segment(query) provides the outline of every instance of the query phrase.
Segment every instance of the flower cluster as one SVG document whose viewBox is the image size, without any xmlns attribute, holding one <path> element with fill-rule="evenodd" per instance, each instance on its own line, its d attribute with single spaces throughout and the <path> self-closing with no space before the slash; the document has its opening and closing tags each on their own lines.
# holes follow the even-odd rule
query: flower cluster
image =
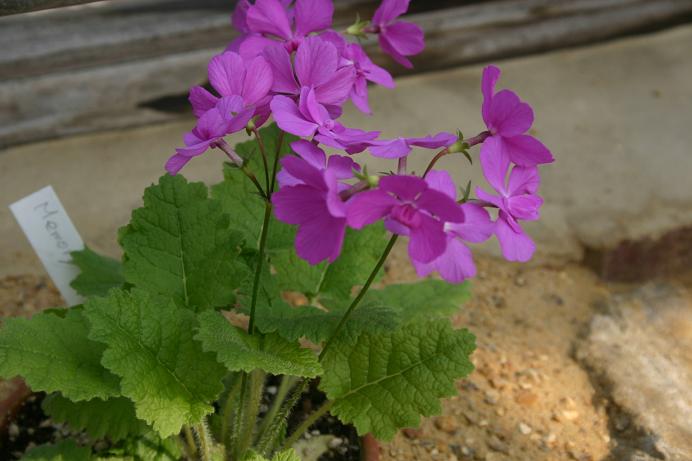
<svg viewBox="0 0 692 461">
<path fill-rule="evenodd" d="M 550 151 L 537 139 L 527 134 L 534 120 L 531 107 L 510 90 L 494 91 L 501 72 L 496 66 L 485 67 L 482 79 L 482 116 L 488 130 L 470 139 L 444 132 L 422 137 L 379 138 L 380 133 L 345 126 L 338 121 L 347 100 L 364 113 L 371 113 L 368 97 L 368 82 L 393 89 L 394 82 L 389 72 L 372 62 L 361 45 L 348 40 L 348 36 L 376 35 L 382 50 L 403 66 L 411 67 L 410 56 L 420 53 L 424 46 L 423 31 L 416 25 L 399 19 L 408 9 L 409 0 L 384 0 L 370 21 L 359 21 L 342 33 L 332 29 L 334 7 L 331 0 L 240 0 L 231 20 L 241 35 L 209 63 L 208 77 L 215 94 L 199 86 L 191 89 L 189 98 L 198 121 L 196 127 L 184 137 L 185 147 L 178 148 L 165 167 L 174 175 L 192 158 L 211 148 L 221 147 L 239 167 L 243 163 L 223 140 L 224 136 L 245 129 L 258 135 L 256 128 L 272 117 L 282 131 L 304 138 L 290 144 L 295 155 L 281 157 L 277 192 L 268 191 L 278 220 L 298 226 L 295 244 L 298 255 L 312 264 L 338 259 L 347 228 L 360 229 L 381 219 L 389 232 L 407 237 L 410 260 L 420 277 L 436 271 L 448 282 L 459 282 L 476 274 L 468 243 L 483 242 L 495 234 L 506 260 L 523 261 L 530 259 L 536 247 L 519 223 L 538 219 L 542 200 L 537 194 L 539 183 L 538 165 L 554 161 Z M 458 197 L 457 187 L 449 173 L 432 168 L 441 156 L 458 153 L 469 155 L 468 149 L 479 144 L 481 169 L 494 194 L 476 187 L 476 198 Z M 354 159 L 353 154 L 365 152 L 377 157 L 397 160 L 397 173 L 371 177 Z M 406 173 L 406 158 L 414 148 L 440 149 L 423 176 Z M 321 146 L 335 149 L 349 155 L 327 155 Z"/>
</svg>

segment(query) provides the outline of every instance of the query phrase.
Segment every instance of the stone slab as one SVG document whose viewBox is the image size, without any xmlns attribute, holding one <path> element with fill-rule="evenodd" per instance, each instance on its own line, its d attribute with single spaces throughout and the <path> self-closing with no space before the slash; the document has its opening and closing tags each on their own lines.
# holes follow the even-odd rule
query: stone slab
<svg viewBox="0 0 692 461">
<path fill-rule="evenodd" d="M 578 346 L 577 357 L 586 367 L 609 401 L 609 414 L 616 445 L 612 452 L 614 459 L 661 459 L 669 461 L 686 461 L 692 459 L 692 349 L 692 299 L 686 290 L 663 284 L 649 284 L 630 293 L 617 295 L 604 314 L 595 316 L 591 323 L 588 337 Z"/>
<path fill-rule="evenodd" d="M 542 220 L 526 227 L 539 243 L 539 261 L 582 260 L 585 249 L 609 249 L 625 241 L 661 237 L 692 224 L 692 188 L 688 179 L 692 168 L 692 55 L 688 44 L 692 43 L 692 26 L 683 26 L 668 31 L 621 40 L 602 45 L 498 62 L 504 73 L 499 86 L 512 88 L 533 105 L 537 116 L 533 131 L 553 150 L 558 162 L 544 169 L 542 192 L 546 199 Z M 39 271 L 41 267 L 8 211 L 8 204 L 46 185 L 52 183 L 86 242 L 98 249 L 117 256 L 116 229 L 127 222 L 131 209 L 140 203 L 142 190 L 162 173 L 162 166 L 193 121 L 185 121 L 76 137 L 15 147 L 0 153 L 0 275 Z M 374 89 L 371 94 L 375 115 L 367 118 L 348 108 L 343 122 L 352 127 L 383 128 L 385 136 L 414 135 L 460 128 L 469 136 L 482 130 L 479 83 L 482 66 L 474 66 L 398 79 L 397 90 Z M 220 180 L 220 155 L 214 152 L 191 162 L 185 173 L 190 179 Z M 449 168 L 462 185 L 470 178 L 475 186 L 481 182 L 479 168 L 460 157 L 444 159 L 440 166 Z M 430 157 L 425 152 L 413 152 L 409 166 L 420 172 Z M 374 170 L 390 170 L 395 165 L 360 156 Z M 480 249 L 497 255 L 497 245 L 493 241 Z"/>
</svg>

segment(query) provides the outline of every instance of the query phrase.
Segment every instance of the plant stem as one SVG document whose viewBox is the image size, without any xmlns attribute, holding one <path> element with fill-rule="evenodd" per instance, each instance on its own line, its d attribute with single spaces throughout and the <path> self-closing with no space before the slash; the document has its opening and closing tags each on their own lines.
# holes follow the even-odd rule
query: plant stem
<svg viewBox="0 0 692 461">
<path fill-rule="evenodd" d="M 278 423 L 275 420 L 283 404 L 292 388 L 297 384 L 299 378 L 288 375 L 283 375 L 281 378 L 281 383 L 279 387 L 269 410 L 264 417 L 258 432 L 258 444 L 265 436 L 266 431 Z"/>
<path fill-rule="evenodd" d="M 285 134 L 284 131 L 280 131 L 272 169 L 271 182 L 268 192 L 268 199 L 270 199 L 273 192 L 276 186 L 276 175 L 280 156 Z"/>
<path fill-rule="evenodd" d="M 357 295 L 354 299 L 332 334 L 326 342 L 325 345 L 319 355 L 318 360 L 322 360 L 326 352 L 329 348 L 334 340 L 338 335 L 350 316 L 367 292 L 392 249 L 398 238 L 398 234 L 393 234 L 381 256 L 367 280 Z"/>
<path fill-rule="evenodd" d="M 242 384 L 242 378 L 238 378 L 229 389 L 221 416 L 222 420 L 221 433 L 221 441 L 225 446 L 229 441 L 229 423 L 234 414 L 234 406 L 238 401 L 234 398 L 234 394 L 240 391 L 240 388 Z M 240 411 L 239 408 L 235 408 L 235 411 Z"/>
<path fill-rule="evenodd" d="M 252 443 L 254 432 L 255 432 L 256 422 L 264 386 L 265 373 L 261 370 L 257 369 L 247 375 L 246 384 L 247 388 L 240 406 L 244 407 L 243 416 L 240 429 L 237 447 L 236 459 L 244 459 L 245 453 Z"/>
<path fill-rule="evenodd" d="M 188 456 L 190 460 L 194 459 L 195 455 L 197 452 L 197 448 L 193 434 L 191 429 L 189 425 L 184 425 L 183 430 L 185 441 L 186 451 Z"/>
<path fill-rule="evenodd" d="M 267 194 L 262 187 L 253 172 L 248 169 L 243 163 L 242 159 L 234 152 L 228 144 L 224 141 L 217 144 L 217 145 L 230 159 L 232 164 L 236 165 L 246 177 L 248 177 L 255 186 L 260 194 L 263 198 L 267 199 Z"/>
<path fill-rule="evenodd" d="M 268 454 L 275 450 L 280 442 L 282 437 L 281 430 L 286 428 L 281 423 L 286 421 L 291 411 L 307 388 L 310 380 L 304 377 L 300 382 L 292 391 L 288 399 L 285 400 L 275 418 L 275 422 L 270 425 L 267 431 L 257 445 L 257 449 L 262 453 Z"/>
<path fill-rule="evenodd" d="M 270 186 L 268 159 L 264 142 L 257 128 L 253 126 L 252 130 L 256 138 L 262 158 L 262 160 L 264 167 L 265 179 L 266 185 L 266 189 L 269 190 Z"/>
<path fill-rule="evenodd" d="M 423 175 L 424 179 L 427 175 L 432 169 L 439 159 L 448 154 L 448 150 L 447 147 L 436 154 L 430 162 L 427 167 Z"/>
<path fill-rule="evenodd" d="M 314 412 L 288 437 L 284 443 L 283 448 L 284 449 L 290 448 L 300 437 L 304 433 L 320 418 L 329 411 L 332 406 L 334 402 L 327 400 L 323 405 Z"/>
<path fill-rule="evenodd" d="M 255 330 L 255 313 L 257 302 L 262 269 L 265 253 L 272 208 L 272 203 L 268 200 L 265 204 L 265 212 L 259 244 L 259 249 L 253 284 L 253 288 L 250 309 L 250 314 L 248 330 L 249 335 L 253 335 Z"/>
<path fill-rule="evenodd" d="M 206 425 L 206 421 L 202 421 L 201 423 L 195 426 L 194 431 L 198 444 L 199 450 L 198 448 L 199 457 L 200 461 L 210 461 L 211 459 L 210 449 L 211 445 L 211 438 Z"/>
</svg>

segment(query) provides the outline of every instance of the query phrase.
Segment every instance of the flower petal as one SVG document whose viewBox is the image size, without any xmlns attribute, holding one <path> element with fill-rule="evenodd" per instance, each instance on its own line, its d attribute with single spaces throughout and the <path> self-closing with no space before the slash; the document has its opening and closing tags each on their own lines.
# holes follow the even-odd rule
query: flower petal
<svg viewBox="0 0 692 461">
<path fill-rule="evenodd" d="M 176 153 L 168 159 L 165 165 L 165 168 L 168 173 L 172 175 L 176 175 L 191 159 L 193 157 L 186 156 Z"/>
<path fill-rule="evenodd" d="M 422 29 L 417 24 L 401 21 L 390 25 L 380 34 L 380 45 L 383 50 L 391 56 L 395 61 L 408 68 L 412 67 L 411 61 L 404 57 L 418 54 L 424 50 L 424 34 Z"/>
<path fill-rule="evenodd" d="M 529 168 L 515 166 L 510 173 L 508 185 L 508 190 L 510 195 L 533 194 L 537 192 L 540 184 L 540 178 L 538 168 L 534 167 L 527 167 Z"/>
<path fill-rule="evenodd" d="M 347 221 L 349 226 L 356 229 L 360 229 L 367 225 L 371 224 L 388 214 L 393 206 L 397 204 L 396 200 L 384 191 L 378 190 L 369 190 L 356 195 L 347 202 Z"/>
<path fill-rule="evenodd" d="M 288 52 L 281 43 L 273 42 L 273 44 L 264 48 L 263 55 L 266 59 L 272 70 L 273 81 L 272 90 L 279 93 L 295 94 L 299 94 L 299 86 L 295 79 L 291 62 L 291 58 Z"/>
<path fill-rule="evenodd" d="M 520 232 L 515 232 L 503 216 L 500 216 L 496 222 L 495 233 L 499 242 L 503 256 L 509 261 L 525 262 L 530 260 L 535 250 L 535 245 L 531 238 L 520 228 Z"/>
<path fill-rule="evenodd" d="M 404 138 L 397 138 L 390 140 L 384 140 L 372 141 L 368 151 L 374 156 L 382 158 L 389 158 L 391 159 L 405 157 L 411 152 L 411 148 Z"/>
<path fill-rule="evenodd" d="M 491 219 L 489 213 L 482 207 L 478 205 L 470 203 L 461 204 L 461 207 L 464 212 L 465 218 L 463 223 L 449 223 L 444 225 L 448 232 L 466 241 L 474 243 L 479 243 L 488 239 L 492 236 L 494 229 L 494 224 Z"/>
<path fill-rule="evenodd" d="M 325 152 L 313 143 L 302 139 L 291 143 L 292 150 L 313 167 L 321 170 L 325 169 L 326 163 L 326 156 Z"/>
<path fill-rule="evenodd" d="M 315 91 L 317 99 L 321 104 L 329 105 L 342 104 L 348 97 L 354 85 L 356 75 L 353 66 L 343 67 L 334 72 L 329 80 L 322 84 L 316 87 Z"/>
<path fill-rule="evenodd" d="M 382 177 L 379 182 L 379 188 L 384 191 L 397 196 L 401 201 L 412 201 L 420 194 L 427 189 L 427 185 L 425 181 L 419 177 L 407 175 L 391 175 Z"/>
<path fill-rule="evenodd" d="M 295 55 L 295 71 L 300 85 L 308 87 L 312 86 L 317 87 L 325 83 L 331 79 L 336 71 L 339 59 L 336 48 L 333 44 L 323 40 L 316 36 L 311 36 L 302 41 Z"/>
<path fill-rule="evenodd" d="M 298 109 L 296 103 L 291 99 L 285 96 L 275 96 L 272 100 L 270 105 L 275 121 L 280 128 L 285 131 L 298 136 L 312 136 L 318 128 L 317 124 L 305 118 Z"/>
<path fill-rule="evenodd" d="M 464 214 L 459 204 L 454 200 L 444 193 L 433 189 L 427 189 L 421 193 L 416 202 L 417 207 L 430 213 L 436 216 L 443 222 L 453 222 L 458 223 L 464 221 Z"/>
<path fill-rule="evenodd" d="M 533 111 L 529 105 L 521 101 L 515 93 L 509 90 L 502 90 L 493 96 L 488 115 L 488 127 L 504 137 L 510 137 L 522 134 L 529 130 L 533 122 Z"/>
<path fill-rule="evenodd" d="M 444 280 L 450 283 L 460 283 L 467 279 L 476 276 L 476 270 L 471 251 L 461 242 L 454 238 L 448 238 L 447 246 L 445 252 L 430 263 L 424 263 L 411 259 L 413 265 L 419 277 L 423 277 L 436 270 Z"/>
<path fill-rule="evenodd" d="M 243 84 L 241 96 L 242 96 L 246 105 L 254 105 L 268 94 L 273 85 L 273 75 L 271 67 L 267 61 L 263 56 L 257 56 L 248 63 L 246 74 L 251 78 L 245 78 Z"/>
<path fill-rule="evenodd" d="M 457 197 L 456 186 L 449 172 L 442 170 L 431 170 L 425 177 L 425 181 L 430 189 L 438 191 L 446 195 L 454 201 L 456 201 Z"/>
<path fill-rule="evenodd" d="M 440 132 L 433 136 L 429 136 L 416 138 L 407 138 L 408 144 L 429 149 L 435 149 L 449 146 L 457 141 L 458 136 L 454 134 L 446 132 Z"/>
<path fill-rule="evenodd" d="M 227 51 L 219 55 L 214 56 L 209 63 L 208 70 L 209 81 L 216 91 L 222 96 L 242 95 L 244 81 L 245 79 L 245 65 L 243 59 L 239 54 Z"/>
<path fill-rule="evenodd" d="M 333 19 L 334 7 L 332 0 L 297 0 L 295 6 L 295 15 L 296 33 L 301 36 L 306 36 L 312 32 L 317 32 L 331 27 Z"/>
<path fill-rule="evenodd" d="M 292 38 L 292 33 L 290 24 L 286 9 L 278 0 L 257 0 L 254 5 L 249 8 L 246 15 L 246 22 L 249 29 L 256 33 L 269 34 L 288 40 Z"/>
<path fill-rule="evenodd" d="M 503 146 L 503 138 L 496 136 L 490 136 L 482 143 L 480 151 L 480 160 L 483 173 L 486 179 L 494 189 L 504 195 L 506 191 L 505 186 L 505 182 L 510 164 L 510 160 Z"/>
<path fill-rule="evenodd" d="M 201 86 L 193 86 L 190 90 L 188 99 L 192 105 L 193 113 L 196 117 L 201 117 L 206 112 L 215 106 L 218 101 L 217 97 L 213 95 Z"/>
<path fill-rule="evenodd" d="M 445 251 L 447 243 L 447 237 L 443 229 L 442 223 L 428 216 L 421 213 L 421 223 L 418 227 L 411 228 L 410 232 L 408 249 L 410 258 L 425 263 L 429 263 L 438 257 Z"/>
<path fill-rule="evenodd" d="M 381 4 L 374 14 L 372 20 L 373 24 L 381 25 L 382 24 L 387 24 L 405 13 L 408 9 L 410 0 L 383 0 Z"/>
<path fill-rule="evenodd" d="M 522 166 L 529 167 L 553 162 L 554 158 L 549 150 L 537 139 L 529 135 L 518 135 L 503 139 L 506 151 L 511 161 L 516 164 Z"/>
<path fill-rule="evenodd" d="M 496 83 L 500 77 L 501 73 L 500 69 L 493 65 L 484 67 L 481 84 L 481 88 L 483 96 L 482 115 L 486 126 L 490 124 L 489 120 L 490 109 Z"/>
</svg>

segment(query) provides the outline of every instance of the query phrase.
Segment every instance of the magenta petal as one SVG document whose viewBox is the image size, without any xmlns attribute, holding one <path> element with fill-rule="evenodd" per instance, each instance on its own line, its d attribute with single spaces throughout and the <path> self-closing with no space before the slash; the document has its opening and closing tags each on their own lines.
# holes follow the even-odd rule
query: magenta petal
<svg viewBox="0 0 692 461">
<path fill-rule="evenodd" d="M 297 0 L 295 6 L 295 15 L 296 33 L 301 36 L 305 36 L 312 32 L 316 32 L 322 30 L 330 28 L 332 24 L 334 10 L 334 6 L 332 0 Z"/>
<path fill-rule="evenodd" d="M 360 170 L 360 166 L 349 157 L 337 155 L 331 155 L 328 160 L 328 165 L 327 169 L 334 174 L 335 177 L 340 180 L 352 178 L 354 175 L 353 170 Z"/>
<path fill-rule="evenodd" d="M 482 115 L 486 126 L 490 124 L 489 117 L 491 104 L 496 83 L 500 77 L 501 72 L 498 67 L 491 65 L 484 68 L 482 77 L 481 88 L 483 96 Z"/>
<path fill-rule="evenodd" d="M 296 237 L 295 245 L 297 254 L 309 263 L 313 265 L 317 264 L 324 260 L 334 262 L 338 257 L 341 251 L 345 234 L 346 222 L 345 218 L 335 218 L 325 213 L 317 219 L 303 224 L 299 228 Z"/>
<path fill-rule="evenodd" d="M 374 14 L 372 20 L 373 24 L 379 25 L 388 23 L 407 12 L 410 0 L 383 0 L 382 2 Z"/>
<path fill-rule="evenodd" d="M 237 39 L 229 46 L 228 51 L 236 51 L 245 59 L 251 59 L 262 54 L 266 48 L 278 43 L 277 41 L 270 39 L 258 34 L 246 35 L 242 40 Z"/>
<path fill-rule="evenodd" d="M 423 277 L 436 270 L 444 280 L 450 283 L 460 283 L 467 279 L 476 276 L 476 270 L 471 251 L 461 242 L 454 238 L 450 238 L 447 243 L 447 247 L 444 253 L 430 263 L 424 263 L 414 260 L 412 262 L 417 273 L 421 277 Z"/>
<path fill-rule="evenodd" d="M 315 93 L 314 88 L 302 87 L 299 100 L 299 111 L 305 118 L 313 121 L 317 124 L 321 126 L 325 121 L 329 120 L 329 115 L 324 107 L 318 103 Z"/>
<path fill-rule="evenodd" d="M 272 87 L 273 91 L 280 93 L 295 94 L 299 94 L 299 86 L 295 79 L 291 62 L 291 58 L 288 52 L 282 44 L 274 42 L 273 44 L 264 48 L 263 54 L 272 69 L 273 83 Z"/>
<path fill-rule="evenodd" d="M 264 57 L 258 55 L 248 64 L 241 95 L 247 105 L 254 105 L 268 94 L 273 85 L 273 75 L 271 67 Z"/>
<path fill-rule="evenodd" d="M 353 87 L 355 79 L 355 69 L 350 65 L 349 67 L 343 67 L 332 74 L 328 81 L 315 88 L 317 100 L 321 103 L 326 105 L 341 104 L 347 99 Z"/>
<path fill-rule="evenodd" d="M 380 35 L 380 44 L 383 50 L 394 58 L 398 62 L 402 65 L 410 68 L 412 65 L 409 60 L 403 57 L 419 54 L 424 48 L 424 34 L 422 29 L 416 24 L 405 22 L 397 22 L 388 26 Z"/>
<path fill-rule="evenodd" d="M 366 79 L 362 77 L 357 77 L 354 83 L 350 96 L 353 103 L 360 111 L 366 114 L 371 114 L 372 112 L 369 105 L 369 99 L 367 83 Z"/>
<path fill-rule="evenodd" d="M 429 136 L 416 138 L 408 138 L 407 140 L 410 145 L 431 149 L 435 149 L 449 146 L 457 141 L 458 136 L 454 134 L 446 132 L 440 132 L 433 136 Z"/>
<path fill-rule="evenodd" d="M 466 203 L 461 205 L 465 218 L 463 223 L 450 223 L 445 226 L 451 234 L 455 235 L 468 242 L 477 243 L 483 242 L 492 236 L 494 229 L 494 224 L 491 219 L 489 214 L 483 207 L 470 203 Z"/>
<path fill-rule="evenodd" d="M 411 148 L 405 140 L 401 138 L 395 138 L 397 139 L 390 140 L 372 141 L 371 145 L 367 150 L 374 156 L 382 158 L 389 158 L 391 159 L 405 157 L 411 152 Z"/>
<path fill-rule="evenodd" d="M 242 95 L 243 85 L 245 78 L 245 65 L 243 60 L 239 54 L 231 52 L 225 52 L 221 54 L 213 57 L 209 63 L 208 68 L 209 81 L 214 88 L 221 96 Z"/>
<path fill-rule="evenodd" d="M 537 220 L 539 217 L 539 209 L 543 203 L 543 199 L 536 195 L 521 195 L 517 196 L 511 197 L 508 200 L 508 210 L 511 214 L 511 215 L 517 219 L 526 220 Z"/>
<path fill-rule="evenodd" d="M 336 49 L 333 44 L 314 36 L 304 39 L 298 48 L 295 57 L 295 67 L 296 75 L 301 86 L 316 87 L 325 83 L 334 76 L 338 63 L 339 58 Z"/>
<path fill-rule="evenodd" d="M 510 195 L 532 194 L 537 192 L 540 184 L 540 178 L 538 168 L 534 167 L 529 167 L 527 168 L 515 166 L 511 171 L 508 184 L 508 190 Z"/>
<path fill-rule="evenodd" d="M 422 192 L 415 202 L 417 207 L 426 211 L 440 218 L 441 221 L 458 223 L 464 221 L 464 214 L 459 204 L 444 193 L 433 189 L 429 189 Z"/>
<path fill-rule="evenodd" d="M 180 148 L 176 148 L 177 155 L 179 155 L 191 158 L 191 157 L 198 156 L 202 154 L 207 151 L 210 147 L 210 141 L 203 141 L 201 143 Z"/>
<path fill-rule="evenodd" d="M 347 204 L 347 221 L 349 226 L 358 229 L 373 223 L 388 214 L 392 207 L 397 204 L 396 200 L 388 194 L 380 190 L 369 190 L 355 195 Z"/>
<path fill-rule="evenodd" d="M 395 195 L 402 201 L 409 201 L 413 200 L 422 192 L 427 189 L 427 185 L 424 180 L 419 177 L 413 176 L 395 175 L 381 177 L 379 184 L 380 189 Z"/>
<path fill-rule="evenodd" d="M 305 119 L 301 113 L 293 100 L 285 96 L 276 96 L 272 99 L 271 108 L 275 121 L 280 128 L 285 131 L 298 136 L 312 136 L 318 127 L 317 124 Z"/>
<path fill-rule="evenodd" d="M 172 175 L 176 175 L 191 159 L 191 157 L 182 155 L 177 153 L 168 159 L 165 165 L 165 168 L 168 173 Z"/>
<path fill-rule="evenodd" d="M 504 137 L 509 137 L 522 134 L 529 130 L 533 122 L 533 111 L 527 103 L 522 102 L 516 94 L 509 90 L 502 90 L 493 96 L 488 115 L 489 120 L 488 127 Z"/>
<path fill-rule="evenodd" d="M 504 139 L 504 145 L 511 161 L 518 165 L 528 167 L 535 166 L 539 164 L 552 163 L 554 159 L 550 151 L 538 140 L 532 136 L 528 135 L 518 135 Z"/>
<path fill-rule="evenodd" d="M 251 5 L 248 0 L 239 0 L 236 5 L 233 11 L 232 16 L 232 24 L 236 30 L 242 33 L 248 33 L 249 29 L 247 23 L 247 12 Z"/>
<path fill-rule="evenodd" d="M 408 249 L 410 258 L 425 263 L 431 262 L 438 257 L 445 251 L 447 243 L 447 237 L 444 232 L 442 223 L 428 216 L 420 213 L 421 223 L 418 227 L 411 228 L 410 232 Z"/>
<path fill-rule="evenodd" d="M 312 166 L 318 169 L 324 169 L 326 164 L 326 155 L 324 151 L 315 145 L 315 144 L 305 140 L 299 140 L 291 143 L 291 149 Z"/>
<path fill-rule="evenodd" d="M 535 244 L 528 235 L 523 232 L 515 232 L 506 220 L 501 216 L 496 223 L 495 233 L 498 239 L 504 258 L 510 261 L 526 262 L 530 260 L 535 250 Z"/>
<path fill-rule="evenodd" d="M 501 198 L 497 196 L 488 193 L 479 187 L 476 187 L 475 192 L 478 199 L 488 206 L 493 206 L 502 209 L 504 206 Z"/>
<path fill-rule="evenodd" d="M 304 183 L 316 189 L 325 190 L 327 189 L 321 170 L 314 167 L 304 160 L 298 157 L 292 156 L 287 156 L 281 159 L 281 166 L 292 176 L 300 180 Z"/>
<path fill-rule="evenodd" d="M 502 193 L 505 193 L 505 182 L 510 164 L 510 160 L 505 151 L 503 144 L 504 139 L 498 136 L 491 136 L 486 139 L 481 146 L 480 153 L 480 160 L 483 173 L 486 179 L 494 189 Z"/>
<path fill-rule="evenodd" d="M 430 189 L 438 191 L 446 195 L 454 201 L 456 201 L 457 194 L 456 190 L 456 186 L 448 171 L 441 170 L 431 170 L 425 177 L 425 181 Z"/>
<path fill-rule="evenodd" d="M 324 205 L 324 194 L 306 185 L 296 185 L 298 186 L 283 187 L 272 195 L 272 201 L 276 217 L 280 220 L 289 224 L 300 224 L 315 219 Z"/>
<path fill-rule="evenodd" d="M 246 15 L 246 20 L 248 28 L 254 32 L 274 35 L 287 40 L 291 39 L 292 33 L 288 16 L 284 6 L 277 0 L 257 0 L 254 5 L 249 8 Z"/>
<path fill-rule="evenodd" d="M 218 98 L 199 85 L 190 89 L 189 96 L 189 100 L 193 109 L 193 114 L 197 117 L 201 117 L 206 112 L 215 106 L 218 100 Z"/>
</svg>

